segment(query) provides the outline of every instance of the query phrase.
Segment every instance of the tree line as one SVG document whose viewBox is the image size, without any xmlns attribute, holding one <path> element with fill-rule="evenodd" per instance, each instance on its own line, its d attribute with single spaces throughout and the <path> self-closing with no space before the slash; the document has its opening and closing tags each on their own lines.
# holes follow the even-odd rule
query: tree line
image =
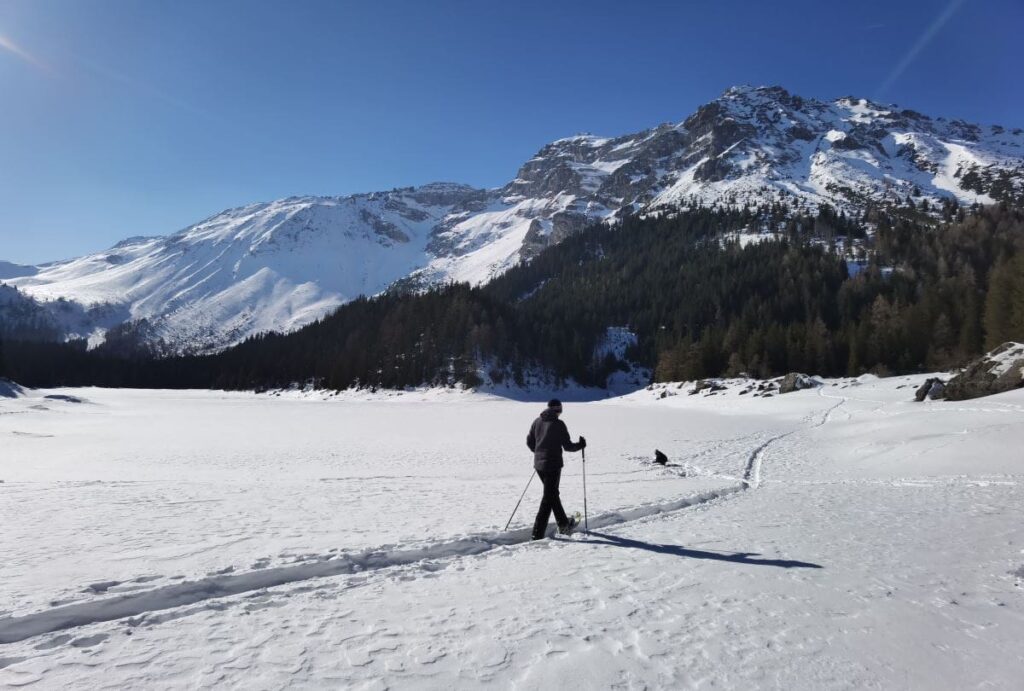
<svg viewBox="0 0 1024 691">
<path fill-rule="evenodd" d="M 957 366 L 1004 340 L 1024 340 L 1024 214 L 1007 204 L 967 210 L 948 204 L 937 218 L 909 207 L 902 212 L 872 210 L 855 219 L 823 207 L 815 216 L 800 215 L 778 205 L 737 209 L 691 208 L 656 218 L 627 218 L 617 227 L 594 226 L 548 249 L 482 287 L 449 284 L 421 293 L 392 292 L 346 304 L 328 316 L 291 334 L 260 334 L 216 355 L 159 357 L 142 341 L 132 344 L 132 334 L 146 329 L 120 329 L 111 343 L 89 351 L 83 342 L 61 343 L 6 339 L 0 360 L 9 377 L 29 386 L 86 385 L 188 388 L 263 389 L 306 383 L 330 389 L 461 384 L 474 387 L 485 379 L 521 383 L 540 371 L 556 384 L 570 380 L 599 387 L 621 363 L 613 357 L 595 357 L 609 327 L 626 327 L 638 337 L 626 354 L 629 361 L 651 368 L 658 381 L 742 374 L 765 377 L 796 370 L 830 376 L 939 370 Z M 868 259 L 850 264 L 855 254 Z"/>
</svg>

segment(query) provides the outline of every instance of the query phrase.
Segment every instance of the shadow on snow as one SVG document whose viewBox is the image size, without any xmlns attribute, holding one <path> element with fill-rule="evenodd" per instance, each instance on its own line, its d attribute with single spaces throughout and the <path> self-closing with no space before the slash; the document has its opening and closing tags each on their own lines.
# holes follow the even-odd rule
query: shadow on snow
<svg viewBox="0 0 1024 691">
<path fill-rule="evenodd" d="M 689 549 L 682 546 L 650 543 L 599 532 L 591 531 L 586 538 L 601 538 L 599 539 L 578 539 L 573 541 L 579 543 L 629 548 L 642 550 L 686 558 L 722 561 L 744 564 L 785 568 L 805 568 L 820 569 L 825 567 L 814 563 L 792 560 L 766 559 L 757 559 L 758 553 L 732 553 Z"/>
</svg>

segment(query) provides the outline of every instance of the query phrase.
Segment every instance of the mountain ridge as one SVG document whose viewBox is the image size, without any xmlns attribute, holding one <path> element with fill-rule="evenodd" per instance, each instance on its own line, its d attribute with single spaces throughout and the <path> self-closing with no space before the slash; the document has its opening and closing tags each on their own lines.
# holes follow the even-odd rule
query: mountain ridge
<svg viewBox="0 0 1024 691">
<path fill-rule="evenodd" d="M 577 135 L 550 142 L 523 164 L 508 184 L 491 190 L 445 182 L 342 196 L 296 196 L 228 209 L 168 236 L 128 238 L 108 250 L 65 261 L 7 270 L 0 278 L 45 305 L 60 297 L 88 307 L 111 306 L 104 314 L 125 312 L 132 321 L 145 320 L 152 336 L 166 342 L 171 351 L 219 349 L 262 331 L 296 329 L 360 295 L 372 295 L 395 286 L 413 290 L 454 280 L 481 284 L 593 223 L 617 223 L 624 215 L 665 213 L 689 206 L 783 205 L 807 213 L 825 204 L 849 214 L 862 214 L 871 207 L 913 202 L 934 207 L 951 200 L 965 204 L 1024 199 L 1024 131 L 937 118 L 849 96 L 827 102 L 804 98 L 777 87 L 732 86 L 683 120 L 616 137 Z M 111 324 L 62 324 L 54 318 L 65 334 L 99 342 Z"/>
</svg>

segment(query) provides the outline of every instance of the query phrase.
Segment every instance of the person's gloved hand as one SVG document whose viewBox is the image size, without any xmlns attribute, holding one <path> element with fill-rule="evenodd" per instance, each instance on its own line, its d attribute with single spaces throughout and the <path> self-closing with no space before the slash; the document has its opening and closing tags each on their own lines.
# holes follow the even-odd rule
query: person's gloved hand
<svg viewBox="0 0 1024 691">
<path fill-rule="evenodd" d="M 581 435 L 579 438 L 579 442 L 578 442 L 581 448 L 586 448 L 587 444 L 585 438 Z"/>
</svg>

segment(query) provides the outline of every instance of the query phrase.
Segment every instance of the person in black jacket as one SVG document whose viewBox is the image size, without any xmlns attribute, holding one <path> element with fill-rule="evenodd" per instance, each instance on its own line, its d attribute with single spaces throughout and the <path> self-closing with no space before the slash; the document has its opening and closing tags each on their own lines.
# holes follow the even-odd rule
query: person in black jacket
<svg viewBox="0 0 1024 691">
<path fill-rule="evenodd" d="M 543 484 L 543 495 L 533 529 L 532 538 L 537 541 L 545 536 L 550 516 L 553 511 L 560 533 L 569 534 L 576 525 L 576 519 L 567 517 L 560 500 L 559 491 L 560 476 L 563 465 L 562 450 L 573 452 L 579 451 L 586 447 L 586 440 L 581 436 L 578 443 L 572 443 L 566 424 L 558 418 L 562 411 L 561 402 L 556 398 L 548 402 L 547 407 L 532 424 L 527 439 L 527 445 L 534 454 L 534 467 Z"/>
</svg>

